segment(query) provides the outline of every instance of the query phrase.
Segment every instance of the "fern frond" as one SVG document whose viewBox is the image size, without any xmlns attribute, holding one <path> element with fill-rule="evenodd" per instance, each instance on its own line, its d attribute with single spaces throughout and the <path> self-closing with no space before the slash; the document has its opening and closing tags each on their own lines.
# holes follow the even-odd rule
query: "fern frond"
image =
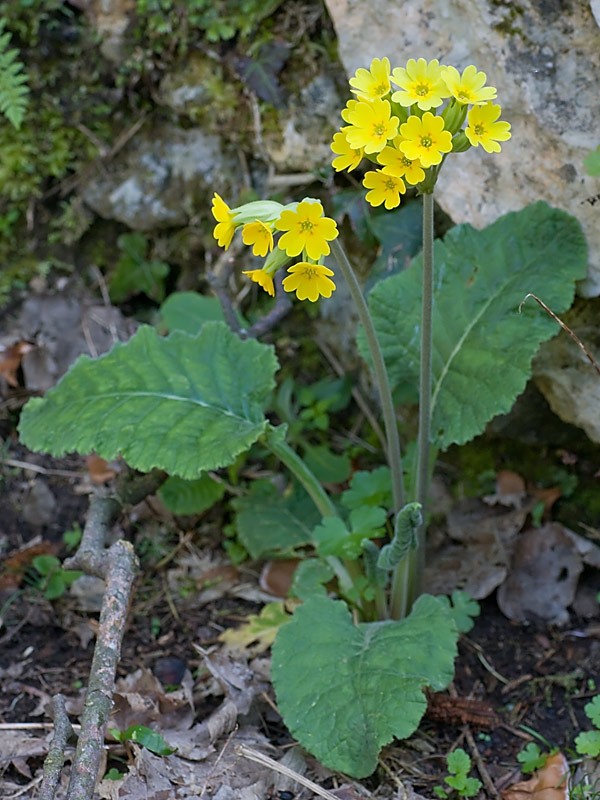
<svg viewBox="0 0 600 800">
<path fill-rule="evenodd" d="M 6 19 L 0 19 L 0 114 L 4 115 L 15 128 L 19 128 L 23 120 L 26 111 L 29 91 L 27 84 L 27 76 L 25 72 L 23 63 L 19 60 L 19 50 L 9 47 L 11 36 L 10 32 L 5 32 Z"/>
</svg>

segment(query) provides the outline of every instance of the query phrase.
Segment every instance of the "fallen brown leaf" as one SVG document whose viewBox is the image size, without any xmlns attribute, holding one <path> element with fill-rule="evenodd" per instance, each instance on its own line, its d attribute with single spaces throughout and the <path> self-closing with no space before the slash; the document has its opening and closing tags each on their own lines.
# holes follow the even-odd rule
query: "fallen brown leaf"
<svg viewBox="0 0 600 800">
<path fill-rule="evenodd" d="M 548 757 L 544 767 L 536 771 L 529 780 L 516 783 L 501 792 L 502 800 L 569 800 L 569 765 L 564 755 L 559 752 Z"/>
<path fill-rule="evenodd" d="M 35 349 L 35 345 L 23 340 L 15 343 L 0 352 L 0 374 L 12 388 L 17 388 L 19 385 L 17 374 L 24 356 L 28 353 Z"/>
</svg>

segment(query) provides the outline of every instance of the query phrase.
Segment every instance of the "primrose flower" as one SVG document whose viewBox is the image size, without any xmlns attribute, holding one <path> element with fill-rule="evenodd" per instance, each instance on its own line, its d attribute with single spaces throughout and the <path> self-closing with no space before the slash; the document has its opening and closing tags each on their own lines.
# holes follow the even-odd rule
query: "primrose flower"
<svg viewBox="0 0 600 800">
<path fill-rule="evenodd" d="M 286 292 L 295 292 L 299 300 L 307 299 L 313 303 L 321 296 L 329 298 L 336 287 L 330 276 L 335 276 L 332 270 L 319 264 L 307 262 L 300 262 L 288 268 L 289 275 L 283 280 L 283 287 Z"/>
<path fill-rule="evenodd" d="M 251 280 L 261 286 L 272 298 L 275 294 L 273 278 L 265 269 L 254 269 L 256 270 L 243 271 L 243 274 L 248 276 Z"/>
<path fill-rule="evenodd" d="M 442 161 L 442 154 L 452 151 L 452 134 L 444 128 L 444 120 L 428 111 L 420 118 L 415 115 L 410 116 L 406 122 L 400 126 L 400 133 L 403 138 L 399 145 L 399 149 L 411 160 L 419 159 L 423 169 L 438 164 Z"/>
<path fill-rule="evenodd" d="M 341 130 L 345 133 L 350 147 L 355 150 L 363 148 L 366 155 L 378 152 L 386 145 L 388 140 L 396 136 L 399 122 L 397 117 L 392 116 L 390 103 L 386 100 L 377 99 L 371 102 L 360 100 L 349 110 L 345 118 L 351 124 Z"/>
<path fill-rule="evenodd" d="M 405 183 L 401 178 L 386 174 L 381 170 L 367 172 L 363 180 L 363 185 L 370 190 L 366 195 L 366 199 L 369 204 L 373 206 L 378 206 L 384 203 L 387 210 L 392 209 L 400 205 L 400 195 L 405 193 L 406 189 Z"/>
<path fill-rule="evenodd" d="M 372 61 L 369 69 L 359 68 L 356 72 L 354 77 L 350 79 L 349 83 L 353 87 L 352 91 L 359 97 L 369 100 L 381 99 L 389 93 L 391 88 L 390 81 L 390 62 L 388 58 L 384 57 L 383 59 L 375 58 Z"/>
<path fill-rule="evenodd" d="M 393 93 L 391 99 L 405 108 L 415 104 L 424 112 L 441 105 L 444 99 L 450 96 L 450 92 L 446 84 L 442 79 L 442 67 L 437 59 L 427 62 L 424 58 L 409 59 L 405 68 L 397 67 L 392 72 L 391 81 L 402 89 Z"/>
<path fill-rule="evenodd" d="M 346 135 L 342 130 L 333 135 L 333 140 L 331 146 L 331 150 L 338 156 L 331 161 L 333 166 L 336 171 L 346 170 L 351 171 L 357 167 L 363 159 L 364 149 L 355 150 L 349 146 Z"/>
<path fill-rule="evenodd" d="M 413 186 L 418 184 L 425 179 L 425 173 L 418 159 L 412 160 L 407 157 L 398 147 L 403 138 L 397 137 L 394 141 L 393 146 L 386 146 L 377 156 L 377 160 L 382 167 L 381 171 L 385 174 L 400 178 L 405 178 L 408 183 Z"/>
<path fill-rule="evenodd" d="M 217 223 L 213 231 L 213 235 L 219 245 L 227 250 L 230 245 L 237 226 L 234 220 L 234 215 L 230 208 L 220 196 L 215 191 L 212 201 L 212 213 Z"/>
<path fill-rule="evenodd" d="M 503 121 L 498 121 L 501 111 L 501 106 L 488 103 L 482 106 L 474 106 L 469 112 L 467 118 L 467 126 L 464 132 L 471 145 L 476 146 L 481 145 L 487 153 L 501 152 L 501 147 L 497 142 L 506 141 L 511 138 L 510 123 Z"/>
<path fill-rule="evenodd" d="M 347 101 L 346 106 L 342 109 L 341 114 L 342 119 L 346 122 L 350 122 L 349 118 L 349 114 L 353 111 L 359 102 L 360 101 L 355 99 L 351 99 Z"/>
<path fill-rule="evenodd" d="M 295 210 L 288 209 L 284 210 L 275 222 L 275 227 L 279 230 L 285 232 L 278 242 L 278 247 L 286 252 L 288 256 L 294 257 L 304 251 L 309 258 L 317 260 L 321 257 L 330 253 L 329 241 L 334 240 L 338 234 L 337 226 L 334 220 L 324 216 L 323 208 L 320 202 L 305 199 L 298 204 Z"/>
<path fill-rule="evenodd" d="M 496 98 L 497 90 L 493 87 L 485 87 L 486 74 L 479 70 L 473 65 L 469 65 L 464 70 L 461 76 L 454 66 L 445 67 L 441 71 L 441 77 L 453 97 L 462 104 L 482 105 L 491 100 Z"/>
<path fill-rule="evenodd" d="M 249 246 L 252 245 L 252 251 L 254 255 L 264 257 L 273 249 L 273 236 L 272 229 L 265 223 L 259 220 L 246 223 L 242 229 L 242 237 L 243 243 Z"/>
</svg>

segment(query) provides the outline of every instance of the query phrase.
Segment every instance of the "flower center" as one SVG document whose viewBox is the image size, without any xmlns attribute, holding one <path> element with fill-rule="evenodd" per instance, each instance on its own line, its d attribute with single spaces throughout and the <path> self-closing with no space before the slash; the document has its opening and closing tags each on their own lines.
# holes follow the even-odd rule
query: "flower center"
<svg viewBox="0 0 600 800">
<path fill-rule="evenodd" d="M 464 90 L 460 90 L 458 93 L 458 99 L 465 102 L 469 101 L 470 97 L 470 93 L 468 91 Z"/>
<path fill-rule="evenodd" d="M 422 136 L 420 140 L 421 144 L 421 146 L 425 148 L 429 148 L 431 147 L 433 143 L 431 137 L 427 136 Z"/>
<path fill-rule="evenodd" d="M 401 161 L 401 164 L 405 167 L 410 167 L 412 164 L 412 160 L 411 160 L 403 154 Z"/>
<path fill-rule="evenodd" d="M 385 83 L 380 83 L 380 84 L 374 87 L 374 92 L 378 95 L 383 95 L 387 93 L 388 89 L 388 85 Z"/>
<path fill-rule="evenodd" d="M 474 131 L 477 136 L 483 136 L 485 132 L 485 127 L 481 124 L 476 124 L 474 127 Z"/>
<path fill-rule="evenodd" d="M 313 223 L 309 220 L 302 220 L 300 224 L 300 228 L 302 232 L 307 233 L 311 233 L 314 226 Z"/>
<path fill-rule="evenodd" d="M 380 123 L 374 126 L 374 131 L 376 135 L 380 137 L 384 135 L 386 129 L 384 125 Z"/>
<path fill-rule="evenodd" d="M 311 279 L 316 275 L 316 271 L 315 269 L 310 267 L 306 267 L 304 270 L 304 275 L 307 279 Z"/>
<path fill-rule="evenodd" d="M 429 93 L 430 89 L 429 85 L 425 84 L 418 84 L 415 88 L 415 94 L 421 97 L 425 96 Z"/>
<path fill-rule="evenodd" d="M 388 178 L 385 182 L 385 188 L 389 191 L 395 191 L 396 189 L 396 185 L 395 181 L 391 178 Z"/>
</svg>

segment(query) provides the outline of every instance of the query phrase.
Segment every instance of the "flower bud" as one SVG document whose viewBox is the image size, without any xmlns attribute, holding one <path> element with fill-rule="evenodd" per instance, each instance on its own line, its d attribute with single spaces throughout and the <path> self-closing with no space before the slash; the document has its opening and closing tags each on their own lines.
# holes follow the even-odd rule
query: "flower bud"
<svg viewBox="0 0 600 800">
<path fill-rule="evenodd" d="M 461 128 L 466 116 L 468 108 L 468 105 L 459 103 L 453 98 L 443 111 L 441 115 L 444 120 L 445 129 L 449 131 L 453 134 L 457 133 Z"/>
<path fill-rule="evenodd" d="M 453 137 L 452 142 L 452 152 L 458 152 L 456 153 L 464 152 L 472 146 L 465 134 L 462 130 Z"/>
</svg>

